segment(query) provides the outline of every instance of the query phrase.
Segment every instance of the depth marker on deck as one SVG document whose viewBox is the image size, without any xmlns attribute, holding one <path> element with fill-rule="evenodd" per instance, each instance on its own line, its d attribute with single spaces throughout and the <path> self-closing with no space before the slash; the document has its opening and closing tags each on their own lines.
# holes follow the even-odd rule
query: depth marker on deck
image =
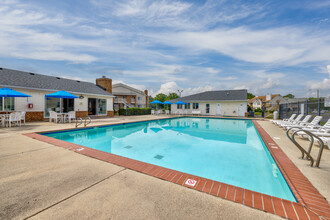
<svg viewBox="0 0 330 220">
<path fill-rule="evenodd" d="M 194 187 L 197 182 L 196 180 L 188 179 L 187 180 L 185 183 L 187 185 Z"/>
</svg>

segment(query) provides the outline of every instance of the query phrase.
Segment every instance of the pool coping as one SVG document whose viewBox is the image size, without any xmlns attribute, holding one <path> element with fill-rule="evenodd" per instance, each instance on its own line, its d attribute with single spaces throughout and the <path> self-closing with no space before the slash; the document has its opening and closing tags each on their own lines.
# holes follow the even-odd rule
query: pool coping
<svg viewBox="0 0 330 220">
<path fill-rule="evenodd" d="M 326 200 L 309 181 L 286 155 L 278 145 L 272 139 L 265 130 L 261 127 L 257 121 L 252 119 L 253 122 L 261 137 L 282 173 L 299 203 L 290 201 L 272 196 L 212 180 L 147 163 L 105 152 L 42 135 L 41 133 L 45 133 L 50 132 L 27 133 L 23 135 L 57 146 L 73 151 L 77 153 L 117 165 L 170 182 L 178 184 L 196 190 L 238 203 L 283 217 L 291 219 L 330 219 L 330 208 L 329 204 Z M 197 181 L 194 187 L 185 184 L 188 179 L 192 179 Z M 121 123 L 114 123 L 110 125 L 128 124 L 137 122 L 152 121 L 155 119 L 148 120 Z M 71 130 L 76 129 L 65 129 L 63 130 L 55 130 L 52 132 Z M 155 120 L 170 119 L 168 118 L 163 118 Z M 99 125 L 102 127 L 107 125 Z M 245 120 L 252 120 L 250 119 L 242 119 Z"/>
</svg>

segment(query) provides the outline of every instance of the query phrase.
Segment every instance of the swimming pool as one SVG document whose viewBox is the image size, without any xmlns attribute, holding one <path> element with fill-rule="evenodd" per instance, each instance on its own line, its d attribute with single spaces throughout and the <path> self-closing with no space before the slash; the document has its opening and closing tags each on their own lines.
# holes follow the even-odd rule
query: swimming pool
<svg viewBox="0 0 330 220">
<path fill-rule="evenodd" d="M 43 133 L 43 135 L 118 155 L 172 169 L 229 184 L 247 189 L 292 201 L 296 200 L 283 176 L 259 135 L 252 121 L 248 120 L 202 118 L 185 117 L 180 118 L 141 122 L 119 125 L 114 125 L 67 131 L 47 133 Z"/>
</svg>

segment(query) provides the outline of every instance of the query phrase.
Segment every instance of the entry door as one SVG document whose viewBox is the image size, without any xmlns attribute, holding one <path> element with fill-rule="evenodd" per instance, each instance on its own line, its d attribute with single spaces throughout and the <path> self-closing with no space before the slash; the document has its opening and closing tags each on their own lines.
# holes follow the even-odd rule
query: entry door
<svg viewBox="0 0 330 220">
<path fill-rule="evenodd" d="M 96 103 L 96 99 L 94 98 L 88 98 L 88 115 L 96 115 L 96 108 L 97 110 Z"/>
<path fill-rule="evenodd" d="M 247 108 L 245 104 L 239 104 L 238 111 L 238 116 L 245 116 L 245 111 L 246 113 Z"/>
<path fill-rule="evenodd" d="M 216 115 L 221 115 L 221 103 L 217 103 L 216 106 Z"/>
<path fill-rule="evenodd" d="M 206 114 L 209 114 L 210 112 L 210 104 L 206 104 Z"/>
</svg>

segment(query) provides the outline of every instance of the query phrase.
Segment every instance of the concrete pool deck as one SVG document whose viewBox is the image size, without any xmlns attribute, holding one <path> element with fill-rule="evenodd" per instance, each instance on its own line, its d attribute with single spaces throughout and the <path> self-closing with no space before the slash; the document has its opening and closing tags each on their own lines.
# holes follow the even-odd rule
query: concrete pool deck
<svg viewBox="0 0 330 220">
<path fill-rule="evenodd" d="M 0 193 L 3 197 L 0 201 L 0 219 L 20 219 L 24 218 L 49 219 L 67 218 L 72 219 L 97 218 L 130 219 L 160 219 L 169 218 L 180 219 L 184 218 L 195 219 L 199 218 L 216 219 L 279 219 L 280 217 L 254 209 L 226 200 L 193 190 L 115 165 L 84 156 L 50 144 L 38 141 L 22 135 L 24 133 L 73 128 L 74 124 L 56 124 L 44 122 L 30 123 L 20 128 L 10 128 L 0 129 Z M 330 170 L 329 151 L 325 149 L 320 168 L 310 168 L 307 161 L 298 159 L 300 153 L 294 145 L 287 140 L 284 131 L 267 121 L 259 121 L 260 125 L 273 137 L 280 137 L 274 140 L 318 190 L 329 200 L 329 174 Z M 164 116 L 133 116 L 127 117 L 100 119 L 94 120 L 91 126 L 114 123 L 159 118 Z"/>
</svg>

